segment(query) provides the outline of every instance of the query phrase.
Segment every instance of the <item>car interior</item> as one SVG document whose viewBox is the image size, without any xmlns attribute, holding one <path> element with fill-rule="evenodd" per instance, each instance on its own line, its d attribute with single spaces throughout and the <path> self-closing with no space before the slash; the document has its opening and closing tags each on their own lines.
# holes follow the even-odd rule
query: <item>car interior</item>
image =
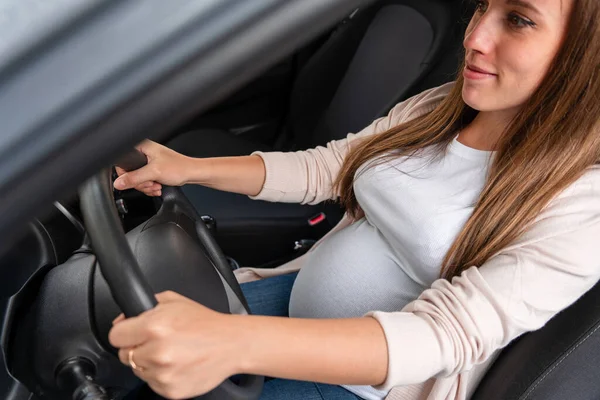
<svg viewBox="0 0 600 400">
<path fill-rule="evenodd" d="M 367 8 L 357 10 L 342 21 L 328 34 L 282 63 L 215 108 L 191 122 L 188 127 L 165 144 L 188 156 L 203 157 L 247 155 L 254 151 L 293 151 L 324 145 L 331 140 L 342 139 L 350 132 L 357 132 L 377 118 L 384 115 L 397 103 L 424 90 L 451 81 L 457 70 L 465 18 L 461 13 L 460 1 L 403 0 L 399 1 L 380 1 Z M 188 186 L 183 190 L 193 204 L 216 220 L 218 240 L 223 249 L 241 265 L 277 264 L 294 255 L 292 251 L 296 241 L 304 240 L 308 242 L 319 238 L 341 218 L 342 212 L 335 204 L 308 205 L 256 202 L 244 196 L 223 192 L 199 186 Z M 312 225 L 308 222 L 322 214 L 326 217 L 320 224 Z M 258 238 L 271 237 L 267 246 Z"/>
<path fill-rule="evenodd" d="M 329 29 L 211 108 L 189 119 L 160 142 L 188 156 L 205 157 L 248 155 L 255 151 L 296 151 L 323 145 L 360 130 L 375 119 L 385 115 L 395 104 L 423 91 L 453 80 L 462 57 L 462 39 L 475 4 L 461 0 L 376 0 L 351 12 Z M 241 266 L 275 267 L 301 255 L 340 220 L 345 210 L 333 202 L 315 205 L 257 202 L 245 196 L 188 184 L 160 199 L 149 198 L 133 190 L 113 192 L 116 208 L 127 237 L 122 243 L 139 243 L 143 236 L 144 245 L 159 248 L 182 264 L 199 265 L 197 274 L 210 274 L 211 265 L 223 269 L 223 255 L 232 270 Z M 0 368 L 0 396 L 7 400 L 57 399 L 60 393 L 48 389 L 48 383 L 27 374 L 27 360 L 38 357 L 34 352 L 52 348 L 52 343 L 36 343 L 34 347 L 19 333 L 27 331 L 53 331 L 57 322 L 42 316 L 49 307 L 43 300 L 52 294 L 46 279 L 66 280 L 94 262 L 90 257 L 91 217 L 85 215 L 84 191 L 68 194 L 53 204 L 43 216 L 29 223 L 21 239 L 0 257 L 0 318 L 3 322 L 3 359 Z M 600 285 L 596 286 L 540 330 L 523 335 L 508 345 L 483 377 L 473 396 L 472 400 L 517 399 L 600 399 L 600 381 L 597 367 L 600 363 Z M 211 253 L 210 246 L 200 239 L 213 263 L 195 250 L 175 251 L 175 247 L 163 247 L 155 233 L 144 231 L 148 226 L 175 217 L 188 233 L 194 230 L 185 218 L 203 222 L 201 236 L 222 250 Z M 112 398 L 119 398 L 131 389 L 133 378 L 127 369 L 113 364 L 115 371 L 105 376 L 113 379 Z M 96 268 L 94 296 L 104 308 L 93 317 L 106 322 L 118 309 L 100 298 L 110 294 Z M 209 290 L 197 299 L 215 309 L 228 311 Z M 107 332 L 93 327 L 99 347 L 111 347 L 103 338 Z M 144 260 L 158 270 L 166 255 L 161 260 Z M 179 233 L 166 233 L 185 243 L 187 236 Z M 186 285 L 180 291 L 194 297 L 193 288 Z M 88 399 L 84 393 L 59 398 Z M 219 278 L 214 273 L 209 280 L 219 286 Z M 162 273 L 157 279 L 169 280 L 168 274 Z M 142 252 L 138 249 L 135 254 L 139 263 Z M 186 244 L 190 250 L 197 244 Z"/>
</svg>

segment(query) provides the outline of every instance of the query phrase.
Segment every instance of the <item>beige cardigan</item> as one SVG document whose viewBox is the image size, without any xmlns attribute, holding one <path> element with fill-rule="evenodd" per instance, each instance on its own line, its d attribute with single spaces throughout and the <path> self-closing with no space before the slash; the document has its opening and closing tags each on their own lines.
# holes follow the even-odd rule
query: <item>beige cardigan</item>
<svg viewBox="0 0 600 400">
<path fill-rule="evenodd" d="M 373 312 L 368 314 L 378 320 L 384 330 L 388 346 L 389 360 L 387 380 L 376 389 L 392 391 L 385 399 L 463 400 L 470 397 L 479 381 L 501 348 L 523 333 L 541 328 L 554 315 L 570 305 L 593 286 L 600 278 L 600 166 L 593 166 L 581 178 L 550 202 L 526 232 L 509 246 L 496 254 L 481 266 L 472 266 L 450 282 L 440 279 L 400 311 L 391 313 Z M 262 191 L 254 198 L 268 201 L 313 204 L 338 197 L 331 188 L 352 142 L 358 138 L 382 132 L 396 125 L 432 111 L 449 92 L 453 82 L 417 95 L 395 106 L 387 116 L 379 119 L 357 134 L 349 134 L 346 139 L 331 142 L 325 147 L 290 153 L 255 153 L 263 158 L 266 168 L 266 179 Z M 305 260 L 303 256 L 275 269 L 243 268 L 235 272 L 241 283 L 300 270 Z M 316 247 L 332 233 L 350 224 L 350 219 L 346 215 L 337 226 L 318 242 Z"/>
</svg>

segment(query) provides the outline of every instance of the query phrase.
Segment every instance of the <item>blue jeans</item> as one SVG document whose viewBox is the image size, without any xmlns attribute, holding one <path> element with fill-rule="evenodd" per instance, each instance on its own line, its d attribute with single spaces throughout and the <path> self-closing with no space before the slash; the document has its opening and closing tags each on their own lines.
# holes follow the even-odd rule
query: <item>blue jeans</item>
<svg viewBox="0 0 600 400">
<path fill-rule="evenodd" d="M 240 286 L 247 300 L 252 313 L 258 315 L 287 317 L 290 295 L 297 273 L 293 273 L 253 282 L 245 283 Z M 268 379 L 265 383 L 260 400 L 355 400 L 361 398 L 339 386 L 311 382 L 280 379 Z"/>
</svg>

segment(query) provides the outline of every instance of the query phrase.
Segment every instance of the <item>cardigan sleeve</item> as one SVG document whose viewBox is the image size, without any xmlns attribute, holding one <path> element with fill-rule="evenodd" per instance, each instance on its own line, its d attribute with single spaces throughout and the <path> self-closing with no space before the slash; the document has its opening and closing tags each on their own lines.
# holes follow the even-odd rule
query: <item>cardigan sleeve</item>
<svg viewBox="0 0 600 400">
<path fill-rule="evenodd" d="M 595 169 L 572 185 L 548 205 L 525 232 L 515 242 L 492 257 L 478 268 L 473 265 L 451 281 L 438 279 L 415 300 L 398 312 L 371 312 L 367 314 L 377 320 L 383 328 L 388 346 L 388 374 L 385 382 L 375 388 L 387 391 L 396 386 L 420 383 L 432 378 L 447 378 L 469 370 L 475 365 L 486 361 L 494 352 L 525 332 L 537 330 L 545 325 L 553 316 L 573 303 L 600 280 L 600 169 Z"/>
<path fill-rule="evenodd" d="M 317 204 L 323 201 L 336 199 L 339 195 L 333 192 L 333 186 L 352 143 L 357 139 L 371 135 L 381 133 L 395 126 L 432 111 L 446 96 L 455 83 L 451 82 L 441 86 L 424 92 L 398 104 L 384 117 L 375 120 L 368 126 L 356 134 L 350 133 L 343 139 L 329 142 L 326 146 L 320 146 L 308 150 L 292 152 L 255 152 L 251 154 L 261 156 L 265 165 L 266 175 L 262 190 L 256 195 L 249 198 L 277 202 L 283 202 L 309 204 Z"/>
</svg>

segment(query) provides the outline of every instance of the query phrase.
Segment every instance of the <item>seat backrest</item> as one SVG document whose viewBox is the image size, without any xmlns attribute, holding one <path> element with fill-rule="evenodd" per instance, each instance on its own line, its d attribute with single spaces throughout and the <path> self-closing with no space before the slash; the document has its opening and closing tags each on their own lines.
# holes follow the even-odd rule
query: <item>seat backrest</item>
<svg viewBox="0 0 600 400">
<path fill-rule="evenodd" d="M 381 0 L 364 9 L 360 9 L 340 24 L 328 39 L 303 67 L 296 80 L 291 98 L 289 125 L 295 148 L 307 148 L 345 137 L 350 132 L 357 132 L 378 117 L 385 114 L 397 103 L 425 89 L 440 85 L 455 78 L 465 25 L 461 15 L 461 0 Z"/>
<path fill-rule="evenodd" d="M 504 349 L 482 379 L 470 400 L 593 400 L 600 399 L 600 282 L 575 303 L 558 314 L 539 330 L 525 334 L 513 341 Z"/>
</svg>

